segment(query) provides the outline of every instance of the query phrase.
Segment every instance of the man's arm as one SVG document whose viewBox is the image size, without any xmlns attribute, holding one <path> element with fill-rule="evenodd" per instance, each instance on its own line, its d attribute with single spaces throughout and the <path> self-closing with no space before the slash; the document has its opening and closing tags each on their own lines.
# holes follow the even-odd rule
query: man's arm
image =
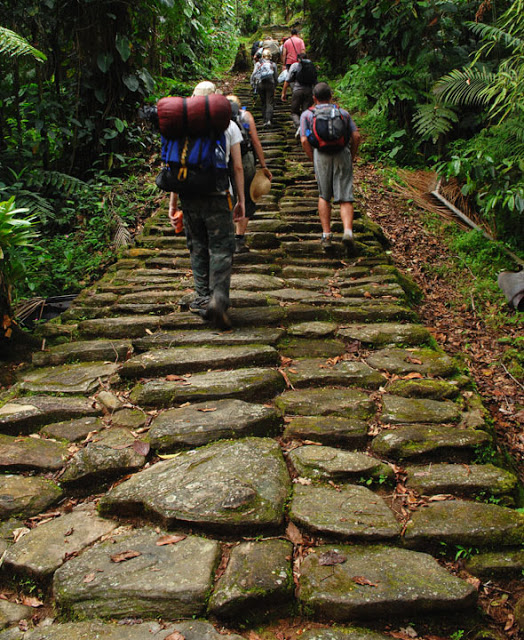
<svg viewBox="0 0 524 640">
<path fill-rule="evenodd" d="M 233 211 L 233 220 L 236 221 L 245 217 L 245 205 L 244 182 L 244 175 L 242 161 L 241 151 L 239 143 L 235 143 L 231 147 L 230 151 L 233 168 L 233 176 L 237 197 L 237 201 Z"/>
<path fill-rule="evenodd" d="M 309 159 L 309 160 L 313 161 L 314 157 L 313 156 L 313 148 L 310 143 L 307 137 L 308 136 L 301 136 L 300 141 L 301 139 L 301 144 L 304 151 Z"/>
<path fill-rule="evenodd" d="M 287 96 L 287 88 L 289 87 L 289 83 L 287 79 L 284 82 L 281 95 L 281 100 L 284 101 L 286 100 Z"/>
<path fill-rule="evenodd" d="M 268 179 L 272 181 L 272 175 L 267 167 L 264 154 L 263 148 L 259 138 L 256 126 L 255 121 L 251 113 L 246 111 L 244 117 L 248 120 L 249 126 L 249 132 L 255 154 L 259 161 L 260 165 Z"/>
<path fill-rule="evenodd" d="M 350 148 L 353 162 L 357 160 L 358 154 L 358 150 L 361 140 L 361 136 L 357 128 L 351 133 L 350 142 Z"/>
</svg>

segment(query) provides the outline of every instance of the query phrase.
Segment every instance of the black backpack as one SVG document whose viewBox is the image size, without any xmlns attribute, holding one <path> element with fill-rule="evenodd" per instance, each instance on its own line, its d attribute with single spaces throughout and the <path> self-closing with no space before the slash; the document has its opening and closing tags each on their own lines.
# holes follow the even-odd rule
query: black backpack
<svg viewBox="0 0 524 640">
<path fill-rule="evenodd" d="M 313 85 L 317 84 L 317 71 L 315 65 L 309 60 L 303 59 L 300 63 L 295 78 L 298 83 L 302 85 Z"/>
<path fill-rule="evenodd" d="M 241 111 L 237 103 L 232 102 L 231 106 L 232 108 L 232 118 L 238 126 L 242 134 L 243 139 L 240 146 L 242 156 L 249 152 L 253 150 L 252 142 L 251 140 L 249 123 L 246 122 L 242 117 Z"/>
<path fill-rule="evenodd" d="M 337 105 L 332 104 L 328 107 L 310 107 L 313 117 L 312 128 L 306 131 L 307 136 L 311 145 L 322 153 L 335 154 L 343 150 L 347 145 L 349 141 L 350 135 L 349 121 L 345 118 Z"/>
</svg>

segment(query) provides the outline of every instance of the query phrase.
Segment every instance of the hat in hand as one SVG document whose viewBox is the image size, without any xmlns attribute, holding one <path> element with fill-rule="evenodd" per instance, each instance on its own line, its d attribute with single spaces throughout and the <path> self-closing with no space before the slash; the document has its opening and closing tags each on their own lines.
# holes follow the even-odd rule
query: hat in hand
<svg viewBox="0 0 524 640">
<path fill-rule="evenodd" d="M 255 174 L 250 186 L 250 197 L 253 202 L 256 202 L 263 196 L 270 192 L 271 186 L 271 182 L 265 174 L 263 169 L 258 169 Z"/>
</svg>

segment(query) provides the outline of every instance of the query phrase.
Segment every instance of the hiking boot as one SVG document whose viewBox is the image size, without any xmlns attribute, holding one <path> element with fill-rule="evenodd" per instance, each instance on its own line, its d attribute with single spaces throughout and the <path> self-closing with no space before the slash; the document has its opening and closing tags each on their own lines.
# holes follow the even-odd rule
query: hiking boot
<svg viewBox="0 0 524 640">
<path fill-rule="evenodd" d="M 345 232 L 342 238 L 342 243 L 345 249 L 347 257 L 353 257 L 355 250 L 355 243 L 353 235 Z"/>
<path fill-rule="evenodd" d="M 199 296 L 192 301 L 189 305 L 189 311 L 196 314 L 200 314 L 200 312 L 206 310 L 209 303 L 209 297 Z"/>
<path fill-rule="evenodd" d="M 205 319 L 210 321 L 216 328 L 223 330 L 231 329 L 232 326 L 231 321 L 227 313 L 227 305 L 223 297 L 219 295 L 213 294 L 207 308 L 206 318 Z"/>
<path fill-rule="evenodd" d="M 245 240 L 245 236 L 236 236 L 235 239 L 235 249 L 234 253 L 237 254 L 246 253 L 250 251 L 249 247 L 246 245 Z"/>
<path fill-rule="evenodd" d="M 321 245 L 325 252 L 326 251 L 330 251 L 332 248 L 332 235 L 331 233 L 326 235 L 322 235 L 321 241 Z"/>
</svg>

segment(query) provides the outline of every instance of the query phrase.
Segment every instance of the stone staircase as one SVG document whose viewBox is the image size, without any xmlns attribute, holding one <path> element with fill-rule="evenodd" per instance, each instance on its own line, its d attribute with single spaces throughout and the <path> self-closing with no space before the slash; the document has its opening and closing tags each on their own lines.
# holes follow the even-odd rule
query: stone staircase
<svg viewBox="0 0 524 640">
<path fill-rule="evenodd" d="M 322 251 L 312 168 L 295 139 L 287 105 L 277 103 L 274 127 L 259 131 L 274 179 L 271 193 L 262 200 L 248 229 L 249 253 L 236 256 L 232 281 L 232 331 L 218 332 L 184 309 L 193 295 L 189 258 L 184 238 L 175 236 L 167 221 L 167 203 L 149 220 L 137 241 L 96 284 L 83 292 L 65 314 L 41 328 L 45 343 L 0 407 L 0 541 L 8 599 L 0 601 L 0 640 L 25 639 L 192 640 L 245 637 L 380 640 L 401 627 L 448 638 L 457 629 L 476 629 L 490 622 L 478 612 L 477 597 L 481 582 L 520 576 L 523 568 L 524 516 L 518 510 L 518 479 L 498 463 L 486 414 L 472 382 L 455 361 L 437 348 L 429 331 L 419 323 L 412 305 L 419 298 L 416 286 L 391 263 L 384 233 L 360 210 L 355 221 L 357 256 L 347 260 L 338 241 L 328 256 Z M 38 608 L 15 602 L 15 585 L 38 585 L 43 595 Z M 236 90 L 243 103 L 259 115 L 246 82 Z M 342 232 L 335 207 L 333 231 Z"/>
</svg>

